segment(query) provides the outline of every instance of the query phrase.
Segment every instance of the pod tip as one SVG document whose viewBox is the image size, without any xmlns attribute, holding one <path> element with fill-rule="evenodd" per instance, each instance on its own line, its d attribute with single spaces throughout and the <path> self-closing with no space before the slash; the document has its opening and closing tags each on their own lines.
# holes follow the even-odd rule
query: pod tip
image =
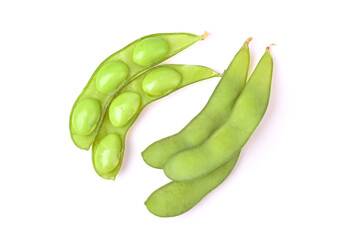
<svg viewBox="0 0 362 240">
<path fill-rule="evenodd" d="M 249 43 L 254 39 L 251 37 L 250 37 L 246 39 L 242 47 L 243 48 L 248 48 L 249 47 Z"/>
<path fill-rule="evenodd" d="M 270 45 L 266 47 L 266 51 L 268 51 L 269 53 L 271 46 L 277 46 L 275 45 L 277 44 L 274 43 L 270 44 Z"/>
<path fill-rule="evenodd" d="M 253 40 L 253 37 L 250 37 L 246 39 L 245 43 L 248 44 Z"/>
<path fill-rule="evenodd" d="M 204 34 L 201 36 L 201 40 L 205 40 L 209 35 L 209 32 L 205 31 L 204 30 Z"/>
</svg>

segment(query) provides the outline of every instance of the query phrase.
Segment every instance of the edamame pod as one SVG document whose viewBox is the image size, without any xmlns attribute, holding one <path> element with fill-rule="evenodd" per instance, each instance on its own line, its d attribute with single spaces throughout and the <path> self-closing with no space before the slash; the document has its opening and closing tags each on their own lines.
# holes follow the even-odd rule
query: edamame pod
<svg viewBox="0 0 362 240">
<path fill-rule="evenodd" d="M 164 65 L 154 68 L 140 75 L 117 93 L 110 107 L 106 112 L 104 118 L 92 147 L 92 158 L 94 169 L 102 178 L 114 180 L 120 169 L 122 163 L 125 146 L 125 141 L 126 133 L 138 116 L 143 108 L 150 103 L 167 95 L 187 85 L 209 78 L 220 76 L 220 74 L 207 67 L 192 65 Z M 110 144 L 101 144 L 111 134 L 119 137 L 122 146 L 120 149 L 117 144 L 113 150 Z M 151 81 L 155 86 L 157 94 L 150 94 L 149 89 L 147 86 Z M 128 98 L 123 98 L 124 94 L 131 94 L 133 101 L 128 101 Z M 167 75 L 169 80 L 172 84 L 164 83 L 167 79 L 163 78 L 163 74 Z M 162 89 L 157 87 L 158 83 L 162 85 Z M 123 114 L 127 117 L 118 116 Z M 117 119 L 123 119 L 118 122 Z M 118 150 L 118 154 L 114 153 Z M 137 95 L 140 97 L 135 97 Z"/>
<path fill-rule="evenodd" d="M 181 152 L 172 157 L 163 168 L 166 175 L 171 179 L 177 181 L 186 181 L 198 178 L 206 175 L 224 163 L 234 154 L 239 151 L 245 144 L 258 125 L 264 115 L 268 105 L 269 99 L 273 68 L 273 61 L 268 47 L 255 69 L 235 104 L 227 121 L 212 134 L 205 142 L 198 146 Z"/>
<path fill-rule="evenodd" d="M 184 128 L 176 134 L 160 140 L 152 144 L 142 152 L 142 156 L 145 162 L 149 165 L 156 168 L 162 168 L 172 156 L 181 151 L 198 145 L 205 141 L 216 129 L 226 121 L 236 100 L 245 86 L 248 73 L 250 58 L 250 54 L 248 45 L 252 38 L 248 38 L 233 59 L 203 110 Z"/>
<path fill-rule="evenodd" d="M 161 34 L 154 34 L 143 37 L 133 42 L 124 48 L 113 54 L 101 63 L 95 71 L 74 104 L 70 116 L 69 126 L 72 139 L 75 145 L 82 149 L 88 150 L 92 144 L 96 136 L 106 110 L 113 96 L 124 86 L 142 72 L 171 57 L 198 41 L 205 38 L 207 34 L 200 36 L 187 33 L 163 33 Z M 78 107 L 85 102 L 95 101 L 99 104 L 93 104 L 93 107 Z M 99 105 L 100 110 L 92 111 L 92 109 L 96 109 L 95 105 Z M 95 121 L 87 121 L 88 116 L 92 117 Z"/>
<path fill-rule="evenodd" d="M 145 203 L 148 210 L 155 215 L 161 217 L 171 217 L 180 215 L 191 209 L 199 202 L 210 192 L 218 186 L 228 177 L 235 165 L 239 157 L 240 151 L 228 161 L 206 176 L 190 181 L 173 181 L 163 186 L 152 193 L 148 198 Z"/>
<path fill-rule="evenodd" d="M 200 144 L 208 138 L 217 127 L 226 121 L 237 98 L 244 87 L 246 82 L 250 59 L 250 55 L 248 45 L 252 38 L 248 38 L 245 42 L 240 50 L 235 56 L 219 83 L 206 106 L 185 128 L 178 133 L 174 135 L 154 143 L 147 148 L 142 154 L 145 162 L 151 166 L 159 168 L 163 166 L 172 155 L 183 150 Z M 240 153 L 232 158 L 232 159 L 204 177 L 189 181 L 171 182 L 153 192 L 145 203 L 149 211 L 157 216 L 166 217 L 177 216 L 187 211 L 197 204 L 200 200 L 224 181 L 234 167 Z"/>
</svg>

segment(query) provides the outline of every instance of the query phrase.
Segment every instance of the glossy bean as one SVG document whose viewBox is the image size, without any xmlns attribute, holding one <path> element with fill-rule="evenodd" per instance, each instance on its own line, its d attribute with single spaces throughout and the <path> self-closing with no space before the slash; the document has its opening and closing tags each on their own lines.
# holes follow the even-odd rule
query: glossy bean
<svg viewBox="0 0 362 240">
<path fill-rule="evenodd" d="M 129 70 L 128 66 L 124 63 L 120 61 L 115 61 L 117 62 L 111 62 L 106 64 L 102 67 L 100 69 L 96 77 L 96 84 L 97 90 L 103 93 L 109 93 L 117 89 L 121 84 L 128 76 L 129 72 Z"/>
<path fill-rule="evenodd" d="M 92 147 L 92 157 L 94 169 L 102 178 L 114 180 L 121 167 L 125 146 L 126 133 L 133 123 L 136 120 L 142 109 L 150 103 L 167 95 L 176 90 L 193 83 L 213 77 L 220 76 L 220 75 L 211 69 L 202 66 L 182 65 L 164 65 L 152 69 L 138 76 L 135 80 L 131 82 L 119 91 L 115 97 L 116 99 L 123 94 L 132 92 L 138 94 L 140 97 L 140 106 L 130 119 L 125 125 L 118 127 L 112 124 L 111 118 L 113 118 L 112 114 L 109 109 L 108 109 Z M 172 85 L 170 90 L 165 91 L 163 95 L 155 96 L 151 96 L 143 90 L 143 82 L 147 75 L 152 73 L 153 71 L 157 71 L 161 68 L 166 68 L 176 72 L 181 76 L 181 82 L 176 88 Z M 98 162 L 98 161 L 105 162 L 116 162 L 113 160 L 106 160 L 103 158 L 98 157 L 97 152 L 103 138 L 107 137 L 110 134 L 116 134 L 120 137 L 122 145 L 120 152 L 118 164 L 115 166 L 111 164 L 106 166 L 114 166 L 113 169 L 109 168 L 103 169 L 104 164 Z M 128 113 L 126 119 L 129 116 Z"/>
<path fill-rule="evenodd" d="M 133 42 L 124 48 L 113 54 L 100 64 L 91 77 L 86 86 L 75 102 L 70 115 L 69 126 L 71 137 L 75 145 L 82 149 L 88 150 L 92 144 L 97 134 L 107 108 L 111 100 L 118 91 L 142 72 L 176 54 L 205 37 L 186 33 L 165 33 L 163 34 L 154 34 L 143 37 Z M 97 122 L 91 127 L 91 131 L 77 131 L 78 127 L 72 125 L 81 117 L 77 116 L 79 112 L 75 111 L 80 103 L 86 99 L 93 99 L 99 102 L 100 112 Z"/>
<path fill-rule="evenodd" d="M 172 157 L 163 168 L 166 175 L 171 179 L 177 181 L 183 181 L 195 179 L 204 176 L 223 164 L 234 154 L 239 151 L 245 144 L 258 125 L 264 115 L 268 105 L 269 99 L 273 68 L 273 61 L 268 48 L 259 62 L 247 83 L 244 89 L 238 98 L 227 121 L 220 127 L 204 142 L 198 146 L 181 152 Z"/>
<path fill-rule="evenodd" d="M 192 208 L 206 196 L 210 192 L 218 186 L 228 177 L 235 165 L 239 157 L 239 153 L 234 156 L 228 161 L 207 175 L 191 181 L 173 181 L 163 186 L 152 193 L 145 202 L 147 209 L 156 216 L 165 217 L 170 217 L 177 216 L 186 212 Z"/>
<path fill-rule="evenodd" d="M 143 66 L 147 66 L 151 65 L 159 59 L 163 57 L 167 54 L 169 50 L 169 46 L 167 42 L 164 40 L 160 38 L 154 37 L 150 37 L 139 42 L 135 48 L 133 52 L 133 61 L 138 64 Z"/>
<path fill-rule="evenodd" d="M 113 126 L 117 127 L 121 127 L 125 125 L 133 118 L 135 114 L 139 111 L 141 103 L 141 98 L 139 94 L 134 92 L 125 92 L 116 97 L 112 102 L 109 108 L 109 119 Z"/>
<path fill-rule="evenodd" d="M 181 75 L 176 71 L 171 68 L 165 67 L 160 67 L 146 75 L 142 83 L 143 90 L 149 95 L 152 96 L 160 96 L 166 94 L 166 93 L 171 91 L 176 88 L 181 82 Z"/>
<path fill-rule="evenodd" d="M 145 162 L 149 165 L 156 168 L 162 168 L 170 158 L 179 152 L 196 146 L 203 142 L 221 125 L 227 120 L 235 102 L 243 89 L 245 85 L 248 73 L 250 58 L 250 53 L 248 45 L 252 38 L 248 38 L 233 59 L 213 93 L 207 104 L 199 114 L 184 128 L 176 134 L 160 140 L 152 144 L 142 152 L 142 156 Z"/>
<path fill-rule="evenodd" d="M 86 98 L 79 103 L 74 110 L 74 116 L 72 119 L 72 131 L 79 135 L 83 135 L 82 136 L 90 134 L 95 128 L 98 121 L 100 117 L 100 105 L 98 101 L 92 98 Z"/>
<path fill-rule="evenodd" d="M 119 163 L 120 159 L 120 155 L 122 148 L 122 141 L 120 137 L 116 134 L 109 134 L 101 140 L 95 152 L 95 156 L 94 156 L 96 160 L 95 163 L 97 167 L 100 171 L 105 174 L 113 170 Z"/>
</svg>

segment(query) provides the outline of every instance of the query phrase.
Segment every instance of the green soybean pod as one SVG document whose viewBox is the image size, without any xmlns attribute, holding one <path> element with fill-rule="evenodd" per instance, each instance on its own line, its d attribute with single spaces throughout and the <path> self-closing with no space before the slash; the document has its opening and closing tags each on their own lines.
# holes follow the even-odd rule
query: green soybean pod
<svg viewBox="0 0 362 240">
<path fill-rule="evenodd" d="M 162 168 L 171 157 L 177 153 L 186 149 L 197 146 L 203 142 L 221 125 L 226 121 L 236 100 L 245 86 L 249 68 L 250 58 L 250 53 L 248 45 L 252 38 L 248 38 L 233 59 L 203 110 L 185 127 L 178 133 L 153 143 L 142 152 L 142 156 L 145 162 L 149 165 L 156 168 Z"/>
<path fill-rule="evenodd" d="M 104 114 L 113 96 L 124 86 L 142 72 L 171 57 L 198 41 L 207 37 L 206 33 L 202 36 L 185 33 L 161 33 L 159 34 L 154 34 L 143 37 L 135 41 L 113 54 L 105 60 L 98 66 L 80 95 L 75 102 L 70 115 L 69 126 L 71 137 L 75 145 L 81 149 L 88 150 L 92 144 L 97 134 L 100 124 L 103 120 Z"/>
<path fill-rule="evenodd" d="M 105 179 L 110 179 L 114 180 L 120 169 L 122 164 L 125 147 L 125 140 L 128 129 L 130 128 L 143 108 L 150 103 L 167 95 L 187 85 L 209 78 L 220 76 L 220 74 L 209 68 L 203 66 L 191 65 L 161 65 L 150 70 L 140 75 L 117 93 L 106 113 L 95 140 L 92 147 L 92 160 L 94 168 L 98 175 Z M 118 145 L 111 147 L 107 139 L 109 135 L 118 137 L 116 141 L 121 143 L 121 147 Z M 161 85 L 161 87 L 150 88 L 149 84 L 154 85 Z"/>
<path fill-rule="evenodd" d="M 195 206 L 199 202 L 209 193 L 217 187 L 228 177 L 235 165 L 239 157 L 240 151 L 228 161 L 207 175 L 190 181 L 173 181 L 163 186 L 152 193 L 145 202 L 147 209 L 153 214 L 160 217 L 172 217 L 180 215 L 186 212 Z"/>
<path fill-rule="evenodd" d="M 181 152 L 172 157 L 163 168 L 165 174 L 171 179 L 177 181 L 185 181 L 190 180 L 207 175 L 209 173 L 227 161 L 232 155 L 241 150 L 256 128 L 264 115 L 268 105 L 269 101 L 273 67 L 273 61 L 268 47 L 265 53 L 259 62 L 234 106 L 228 120 L 211 135 L 205 142 L 198 146 Z"/>
</svg>

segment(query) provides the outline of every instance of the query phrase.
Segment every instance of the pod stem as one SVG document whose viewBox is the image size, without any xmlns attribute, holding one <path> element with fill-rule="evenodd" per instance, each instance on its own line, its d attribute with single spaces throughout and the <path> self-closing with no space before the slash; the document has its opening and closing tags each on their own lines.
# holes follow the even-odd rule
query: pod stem
<svg viewBox="0 0 362 240">
<path fill-rule="evenodd" d="M 246 39 L 245 44 L 248 45 L 253 39 L 253 37 L 250 37 Z"/>
<path fill-rule="evenodd" d="M 272 46 L 277 46 L 275 45 L 277 44 L 274 43 L 270 44 L 270 45 L 266 47 L 266 51 L 269 52 L 270 52 L 271 45 Z"/>
<path fill-rule="evenodd" d="M 253 39 L 254 38 L 251 37 L 247 38 L 242 46 L 242 48 L 249 48 L 249 44 Z"/>
<path fill-rule="evenodd" d="M 209 33 L 210 32 L 204 31 L 204 34 L 201 36 L 201 40 L 204 40 L 208 37 Z"/>
</svg>

